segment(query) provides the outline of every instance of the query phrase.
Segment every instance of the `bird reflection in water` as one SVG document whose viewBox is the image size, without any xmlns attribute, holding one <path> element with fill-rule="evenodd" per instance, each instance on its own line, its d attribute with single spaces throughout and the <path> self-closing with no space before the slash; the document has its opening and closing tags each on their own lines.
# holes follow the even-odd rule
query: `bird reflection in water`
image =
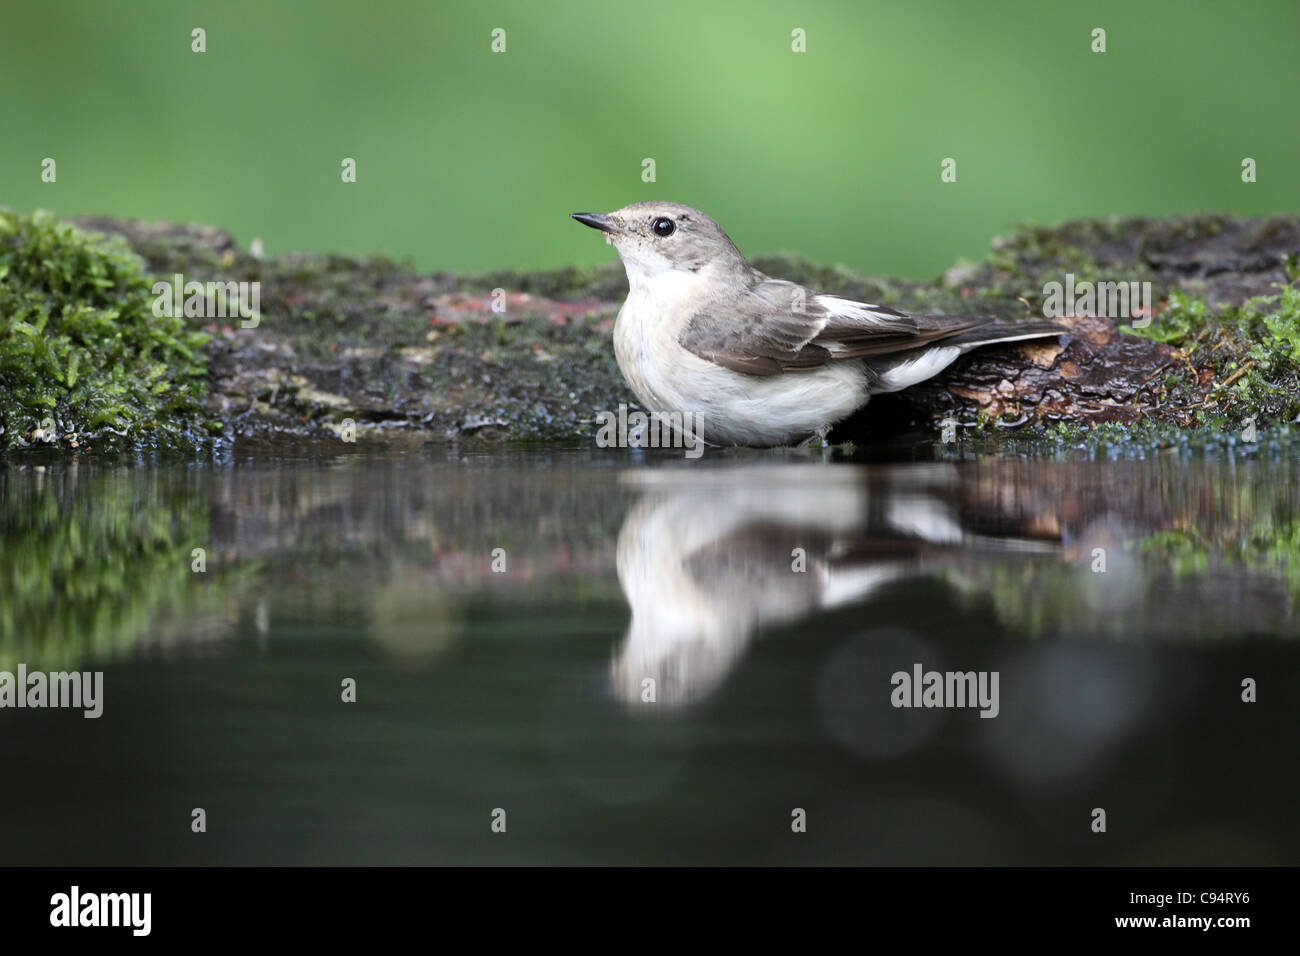
<svg viewBox="0 0 1300 956">
<path fill-rule="evenodd" d="M 1026 517 L 1020 508 L 999 506 L 1009 496 L 981 494 L 981 504 L 959 501 L 959 470 L 951 465 L 912 466 L 903 469 L 771 465 L 699 471 L 665 469 L 627 473 L 625 481 L 642 492 L 623 522 L 617 545 L 617 575 L 631 610 L 631 621 L 611 666 L 613 695 L 631 705 L 681 706 L 709 697 L 738 664 L 754 635 L 836 607 L 863 602 L 903 578 L 934 573 L 958 556 L 968 560 L 972 554 L 1052 556 L 1061 550 L 1058 532 Z"/>
</svg>

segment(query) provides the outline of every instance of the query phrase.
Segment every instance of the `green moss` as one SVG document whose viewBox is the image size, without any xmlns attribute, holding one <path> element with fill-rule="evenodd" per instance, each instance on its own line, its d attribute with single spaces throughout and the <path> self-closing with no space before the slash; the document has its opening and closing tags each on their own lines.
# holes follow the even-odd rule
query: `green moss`
<svg viewBox="0 0 1300 956">
<path fill-rule="evenodd" d="M 1191 337 L 1205 329 L 1207 322 L 1207 305 L 1202 299 L 1178 290 L 1172 290 L 1169 295 L 1166 305 L 1161 309 L 1158 322 L 1154 321 L 1144 327 L 1120 326 L 1123 332 L 1167 344 L 1180 345 L 1188 342 Z"/>
<path fill-rule="evenodd" d="M 1281 370 L 1300 366 L 1300 290 L 1294 286 L 1284 286 L 1278 296 L 1249 300 L 1243 309 L 1243 320 L 1249 327 L 1245 331 L 1250 335 L 1260 334 L 1260 339 L 1249 353 L 1267 370 Z"/>
<path fill-rule="evenodd" d="M 201 401 L 205 391 L 206 360 L 202 348 L 208 336 L 186 329 L 182 318 L 155 317 L 152 307 L 154 297 L 140 259 L 119 240 L 109 240 L 59 222 L 45 212 L 23 217 L 0 209 L 0 451 L 37 440 L 80 444 L 111 431 L 138 440 L 154 438 L 176 442 L 201 423 Z"/>
<path fill-rule="evenodd" d="M 1185 292 L 1174 290 L 1169 295 L 1167 303 L 1160 313 L 1159 320 L 1144 328 L 1123 327 L 1123 331 L 1165 343 L 1183 346 L 1196 344 L 1196 338 L 1208 328 L 1216 328 L 1241 335 L 1254 343 L 1249 355 L 1269 370 L 1282 371 L 1300 365 L 1300 290 L 1293 285 L 1278 284 L 1279 295 L 1251 298 L 1239 306 L 1229 306 L 1216 313 L 1204 300 Z"/>
<path fill-rule="evenodd" d="M 1054 229 L 1023 227 L 1010 238 L 996 241 L 988 258 L 987 295 L 994 298 L 1015 298 L 1027 303 L 1032 314 L 1041 315 L 1045 300 L 1044 288 L 1050 283 L 1065 283 L 1067 274 L 1075 276 L 1075 281 L 1151 282 L 1154 297 L 1159 298 L 1165 292 L 1165 285 L 1143 261 L 1130 259 L 1119 261 L 1102 258 L 1105 243 L 1117 226 L 1107 220 L 1094 223 L 1074 223 L 1072 229 Z"/>
<path fill-rule="evenodd" d="M 1300 290 L 1294 285 L 1278 284 L 1278 295 L 1254 297 L 1237 306 L 1230 305 L 1216 311 L 1200 298 L 1174 289 L 1157 319 L 1145 328 L 1123 327 L 1123 331 L 1177 346 L 1185 351 L 1184 369 L 1207 369 L 1213 374 L 1215 383 L 1211 396 L 1218 411 L 1240 420 L 1254 417 L 1258 422 L 1295 421 L 1300 414 Z"/>
</svg>

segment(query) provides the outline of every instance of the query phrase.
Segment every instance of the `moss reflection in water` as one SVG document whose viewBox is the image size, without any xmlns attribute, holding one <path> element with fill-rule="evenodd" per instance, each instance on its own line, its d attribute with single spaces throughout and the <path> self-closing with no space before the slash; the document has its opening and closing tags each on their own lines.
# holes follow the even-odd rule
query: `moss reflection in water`
<svg viewBox="0 0 1300 956">
<path fill-rule="evenodd" d="M 1206 530 L 1194 527 L 1160 532 L 1142 540 L 1139 544 L 1142 553 L 1169 562 L 1176 577 L 1181 579 L 1211 573 L 1220 566 L 1241 567 L 1264 573 L 1280 573 L 1286 582 L 1294 607 L 1300 607 L 1300 522 L 1293 521 L 1276 523 L 1266 520 L 1258 524 L 1242 528 Z"/>
<path fill-rule="evenodd" d="M 19 662 L 38 669 L 75 669 L 90 661 L 101 662 L 137 647 L 144 639 L 162 641 L 200 636 L 220 614 L 225 576 L 210 561 L 207 575 L 192 572 L 190 551 L 208 542 L 207 502 L 192 474 L 185 472 L 96 471 L 73 467 L 0 471 L 0 669 L 13 670 Z"/>
<path fill-rule="evenodd" d="M 1000 620 L 1012 630 L 1031 635 L 1083 633 L 1121 638 L 1232 638 L 1252 634 L 1300 634 L 1300 489 L 1296 485 L 1296 470 L 1288 463 L 1255 462 L 1252 467 L 1210 463 L 1156 469 L 1104 467 L 1087 501 L 1074 490 L 1076 480 L 1063 476 L 1065 508 L 1081 502 L 1076 509 L 1088 519 L 1070 531 L 1061 562 L 1002 563 L 965 571 L 957 581 L 974 600 L 989 599 Z"/>
</svg>

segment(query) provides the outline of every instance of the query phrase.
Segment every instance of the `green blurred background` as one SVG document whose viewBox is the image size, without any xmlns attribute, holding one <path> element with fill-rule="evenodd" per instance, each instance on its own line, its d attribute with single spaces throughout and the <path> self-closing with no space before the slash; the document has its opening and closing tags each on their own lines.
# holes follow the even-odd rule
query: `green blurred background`
<svg viewBox="0 0 1300 956">
<path fill-rule="evenodd" d="M 658 197 L 697 205 L 718 219 L 747 254 L 791 252 L 869 272 L 928 279 L 960 257 L 982 257 L 990 239 L 1015 224 L 1111 214 L 1294 213 L 1300 200 L 1300 4 L 1296 0 L 1092 2 L 708 2 L 704 0 L 501 2 L 232 2 L 3 0 L 0 36 L 0 206 L 197 222 L 229 228 L 243 244 L 261 236 L 268 252 L 298 250 L 388 254 L 426 269 L 468 272 L 607 261 L 613 253 L 564 215 Z M 340 182 L 342 157 L 358 160 L 358 183 Z M 940 182 L 940 161 L 957 159 L 957 183 Z M 57 183 L 40 182 L 41 160 L 57 159 Z M 207 30 L 207 53 L 190 52 L 192 28 Z M 1092 28 L 1107 30 L 1107 53 L 1090 52 Z M 1241 159 L 1258 161 L 1258 182 L 1241 182 Z M 506 29 L 507 53 L 489 51 L 494 27 Z M 791 52 L 791 30 L 806 30 L 807 53 Z M 657 183 L 641 182 L 644 157 L 657 161 Z"/>
</svg>

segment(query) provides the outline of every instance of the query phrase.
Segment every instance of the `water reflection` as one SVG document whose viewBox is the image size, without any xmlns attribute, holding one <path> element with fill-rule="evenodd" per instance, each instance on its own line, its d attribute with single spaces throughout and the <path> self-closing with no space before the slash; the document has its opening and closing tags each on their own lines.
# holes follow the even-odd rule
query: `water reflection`
<svg viewBox="0 0 1300 956">
<path fill-rule="evenodd" d="M 711 693 L 733 668 L 757 632 L 793 623 L 815 613 L 867 601 L 875 592 L 907 576 L 933 574 L 958 557 L 1010 561 L 1020 555 L 1059 561 L 1060 537 L 1012 508 L 1000 509 L 998 495 L 963 510 L 957 506 L 960 472 L 953 465 L 917 465 L 906 468 L 861 469 L 758 465 L 696 474 L 679 471 L 633 471 L 624 480 L 642 491 L 620 530 L 617 554 L 618 577 L 631 610 L 631 624 L 611 667 L 615 694 L 628 703 L 672 706 L 702 699 Z"/>
<path fill-rule="evenodd" d="M 1024 636 L 1126 637 L 1141 640 L 1236 639 L 1249 633 L 1296 637 L 1300 576 L 1300 498 L 1292 462 L 1237 468 L 1225 463 L 1169 464 L 1160 462 L 1056 463 L 995 460 L 961 465 L 929 464 L 851 468 L 744 466 L 709 471 L 643 470 L 626 474 L 624 483 L 641 491 L 619 532 L 618 576 L 631 611 L 631 622 L 611 668 L 615 695 L 647 713 L 705 698 L 717 689 L 757 633 L 791 625 L 840 606 L 861 604 L 868 624 L 872 597 L 908 578 L 932 578 L 949 586 L 970 614 L 990 614 L 998 630 Z"/>
<path fill-rule="evenodd" d="M 1177 640 L 1297 635 L 1300 592 L 1300 493 L 1295 462 L 1039 462 L 1008 460 L 861 467 L 738 460 L 699 468 L 668 461 L 622 472 L 576 455 L 476 460 L 452 456 L 392 461 L 358 458 L 313 462 L 247 462 L 228 467 L 9 467 L 0 471 L 0 664 L 71 665 L 153 647 L 213 646 L 250 624 L 264 638 L 284 616 L 351 622 L 376 645 L 415 664 L 434 661 L 468 628 L 466 615 L 483 601 L 505 608 L 543 599 L 574 607 L 621 592 L 630 613 L 609 673 L 616 698 L 639 705 L 652 678 L 656 703 L 670 706 L 704 698 L 719 687 L 758 633 L 810 623 L 845 605 L 863 607 L 901 582 L 919 577 L 942 581 L 970 613 L 991 616 L 1006 634 Z M 205 570 L 194 572 L 195 549 L 203 549 Z M 507 559 L 496 569 L 490 557 L 499 547 Z"/>
<path fill-rule="evenodd" d="M 745 454 L 700 461 L 527 451 L 472 455 L 438 451 L 394 458 L 244 459 L 228 464 L 0 467 L 0 666 L 104 667 L 105 717 L 95 722 L 28 710 L 0 710 L 0 761 L 25 780 L 0 794 L 0 815 L 25 820 L 5 846 L 10 863 L 299 863 L 382 862 L 1295 862 L 1294 735 L 1300 557 L 1300 484 L 1295 461 L 1036 462 L 1001 459 L 899 465 L 824 464 Z M 999 671 L 1000 715 L 891 707 L 889 673 L 921 662 L 926 668 Z M 183 824 L 197 794 L 213 794 L 228 838 L 196 843 Z M 485 840 L 489 810 L 510 807 L 511 840 Z M 1088 829 L 1088 809 L 1109 807 L 1116 829 L 1102 842 Z M 790 807 L 809 809 L 810 832 L 791 841 Z M 357 679 L 359 703 L 339 703 L 339 680 Z M 1259 680 L 1259 704 L 1241 703 L 1242 678 Z M 205 549 L 206 571 L 193 571 L 193 549 Z"/>
</svg>

